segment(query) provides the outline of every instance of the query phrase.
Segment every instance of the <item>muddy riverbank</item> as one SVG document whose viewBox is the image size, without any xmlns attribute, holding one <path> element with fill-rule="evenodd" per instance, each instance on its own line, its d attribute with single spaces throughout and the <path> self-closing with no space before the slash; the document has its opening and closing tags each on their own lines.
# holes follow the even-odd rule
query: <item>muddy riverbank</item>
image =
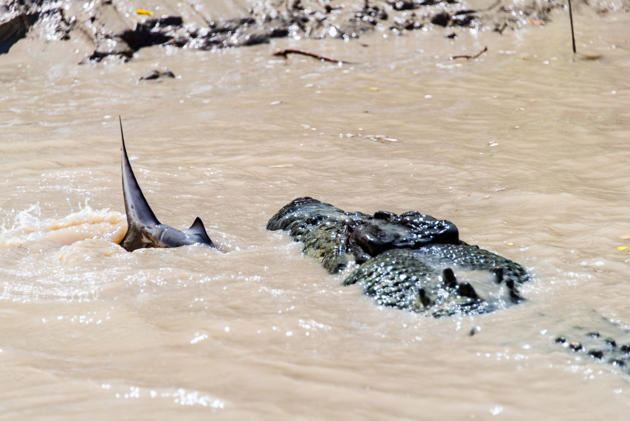
<svg viewBox="0 0 630 421">
<path fill-rule="evenodd" d="M 189 1 L 143 2 L 144 8 L 138 8 L 138 3 L 126 0 L 116 1 L 95 1 L 83 3 L 66 0 L 54 2 L 26 1 L 10 1 L 0 9 L 0 52 L 7 52 L 14 43 L 26 36 L 48 40 L 79 40 L 80 48 L 86 52 L 82 62 L 97 61 L 110 57 L 128 61 L 138 49 L 158 45 L 206 50 L 216 48 L 254 45 L 269 42 L 272 38 L 311 39 L 335 38 L 347 40 L 356 39 L 367 33 L 377 32 L 387 36 L 395 36 L 418 30 L 437 30 L 453 40 L 467 31 L 493 31 L 501 35 L 505 31 L 514 31 L 528 25 L 543 25 L 549 22 L 553 11 L 566 9 L 566 3 L 560 0 L 504 2 L 500 0 L 492 3 L 476 0 L 466 2 L 457 0 L 418 0 L 304 1 L 298 0 L 254 1 Z M 621 2 L 585 2 L 580 5 L 602 14 L 628 9 L 628 4 Z"/>
</svg>

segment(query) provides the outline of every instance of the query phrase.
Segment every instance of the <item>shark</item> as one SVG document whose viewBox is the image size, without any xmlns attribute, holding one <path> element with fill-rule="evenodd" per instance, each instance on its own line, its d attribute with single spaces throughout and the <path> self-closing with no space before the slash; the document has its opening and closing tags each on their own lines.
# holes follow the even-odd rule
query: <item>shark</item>
<svg viewBox="0 0 630 421">
<path fill-rule="evenodd" d="M 142 248 L 167 248 L 198 244 L 215 248 L 214 244 L 208 235 L 201 219 L 197 216 L 190 228 L 183 230 L 179 230 L 160 222 L 149 205 L 138 183 L 132 168 L 127 154 L 121 118 L 119 117 L 122 145 L 122 184 L 128 228 L 125 236 L 119 244 L 129 252 Z"/>
</svg>

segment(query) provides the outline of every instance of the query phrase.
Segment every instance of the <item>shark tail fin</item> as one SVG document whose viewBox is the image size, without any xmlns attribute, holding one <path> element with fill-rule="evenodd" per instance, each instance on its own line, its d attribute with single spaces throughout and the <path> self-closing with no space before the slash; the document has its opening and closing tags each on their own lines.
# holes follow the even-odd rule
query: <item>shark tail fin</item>
<svg viewBox="0 0 630 421">
<path fill-rule="evenodd" d="M 160 223 L 149 205 L 140 188 L 129 161 L 126 149 L 121 119 L 119 115 L 122 145 L 122 176 L 123 192 L 129 230 L 136 226 L 156 225 Z"/>
<path fill-rule="evenodd" d="M 214 246 L 213 242 L 209 237 L 205 229 L 205 227 L 202 221 L 198 216 L 193 223 L 185 232 L 199 236 L 202 241 L 210 246 Z"/>
</svg>

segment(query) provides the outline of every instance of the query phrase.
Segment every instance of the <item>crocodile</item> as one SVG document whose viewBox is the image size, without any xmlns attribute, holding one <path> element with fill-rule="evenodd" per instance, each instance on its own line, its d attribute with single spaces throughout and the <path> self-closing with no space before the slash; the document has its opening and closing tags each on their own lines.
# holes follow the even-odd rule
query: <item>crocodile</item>
<svg viewBox="0 0 630 421">
<path fill-rule="evenodd" d="M 459 239 L 459 232 L 454 223 L 414 211 L 397 214 L 385 211 L 378 211 L 371 215 L 360 212 L 348 212 L 310 197 L 299 197 L 282 207 L 268 222 L 267 230 L 285 230 L 293 240 L 302 243 L 304 253 L 319 260 L 323 267 L 331 274 L 344 272 L 343 286 L 360 285 L 365 293 L 378 305 L 410 311 L 435 317 L 484 314 L 526 301 L 519 292 L 519 287 L 532 279 L 530 273 L 519 263 Z M 597 330 L 574 326 L 572 335 L 582 339 L 574 340 L 559 335 L 554 342 L 576 353 L 582 353 L 595 360 L 607 362 L 630 375 L 630 343 L 625 345 Z M 630 336 L 630 330 L 603 317 L 599 325 L 624 337 Z"/>
<path fill-rule="evenodd" d="M 517 288 L 531 278 L 523 266 L 506 258 L 460 240 L 457 227 L 451 222 L 413 211 L 398 215 L 391 212 L 379 211 L 371 215 L 360 212 L 348 212 L 309 197 L 300 197 L 287 204 L 270 219 L 267 225 L 267 230 L 286 230 L 295 241 L 303 242 L 305 254 L 317 258 L 330 273 L 339 273 L 353 262 L 359 266 L 344 279 L 343 285 L 361 284 L 365 294 L 373 298 L 377 304 L 430 314 L 436 317 L 457 314 L 474 314 L 490 312 L 523 301 Z"/>
</svg>

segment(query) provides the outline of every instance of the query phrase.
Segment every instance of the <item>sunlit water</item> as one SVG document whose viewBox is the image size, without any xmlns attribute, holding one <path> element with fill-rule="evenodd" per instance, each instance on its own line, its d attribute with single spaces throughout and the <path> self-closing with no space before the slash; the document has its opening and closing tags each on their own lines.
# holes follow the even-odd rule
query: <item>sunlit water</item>
<svg viewBox="0 0 630 421">
<path fill-rule="evenodd" d="M 377 36 L 356 42 L 278 41 L 270 45 L 213 52 L 144 49 L 128 64 L 76 65 L 84 55 L 67 43 L 22 41 L 0 59 L 0 169 L 0 325 L 0 419 L 68 418 L 83 419 L 507 419 L 622 419 L 630 412 L 630 378 L 618 369 L 567 353 L 552 341 L 573 325 L 603 327 L 602 316 L 630 325 L 628 268 L 630 240 L 628 210 L 630 111 L 630 15 L 597 16 L 585 10 L 578 13 L 578 52 L 602 56 L 594 60 L 572 56 L 565 15 L 559 14 L 554 24 L 508 33 L 463 34 L 452 42 L 441 32 L 422 32 L 386 39 Z M 536 278 L 524 291 L 526 304 L 484 316 L 435 320 L 407 312 L 378 308 L 356 287 L 343 287 L 282 233 L 264 231 L 267 219 L 291 198 L 307 194 L 349 210 L 418 210 L 457 223 L 463 239 L 525 264 Z M 152 207 L 162 221 L 182 229 L 200 215 L 219 250 L 196 246 L 173 249 L 146 249 L 128 253 L 115 244 L 125 231 L 117 115 L 122 115 L 131 162 Z M 304 57 L 272 58 L 271 53 L 288 45 L 357 63 L 338 67 Z M 137 82 L 144 71 L 165 65 L 178 76 L 173 81 Z M 488 52 L 475 61 L 449 60 L 452 54 L 474 54 L 487 45 Z"/>
</svg>

